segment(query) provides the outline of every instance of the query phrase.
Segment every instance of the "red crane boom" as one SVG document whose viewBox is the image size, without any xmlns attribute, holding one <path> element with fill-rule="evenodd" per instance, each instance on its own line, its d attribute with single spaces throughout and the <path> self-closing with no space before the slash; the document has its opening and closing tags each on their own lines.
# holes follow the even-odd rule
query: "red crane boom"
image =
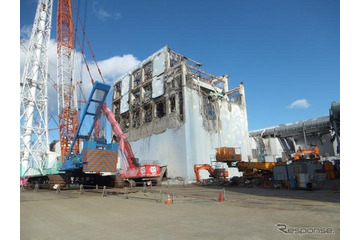
<svg viewBox="0 0 360 240">
<path fill-rule="evenodd" d="M 74 49 L 73 26 L 71 4 L 71 0 L 58 0 L 57 13 L 57 54 L 58 58 L 57 65 L 57 84 L 59 92 L 58 97 L 59 130 L 62 161 L 64 164 L 65 158 L 68 154 L 71 144 L 74 139 L 78 125 L 78 115 L 76 93 L 76 82 L 74 78 Z M 79 142 L 77 141 L 74 146 L 74 153 L 79 153 Z"/>
</svg>

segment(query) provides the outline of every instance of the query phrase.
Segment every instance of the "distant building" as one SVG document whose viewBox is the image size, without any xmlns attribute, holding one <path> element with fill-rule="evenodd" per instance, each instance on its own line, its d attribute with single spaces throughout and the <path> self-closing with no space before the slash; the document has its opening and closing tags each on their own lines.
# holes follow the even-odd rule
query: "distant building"
<svg viewBox="0 0 360 240">
<path fill-rule="evenodd" d="M 131 143 L 134 154 L 142 162 L 157 163 L 168 167 L 167 176 L 172 178 L 179 177 L 195 179 L 193 164 L 204 163 L 211 164 L 215 159 L 215 148 L 224 146 L 237 148 L 237 152 L 242 154 L 242 158 L 246 160 L 251 157 L 244 87 L 242 83 L 236 88 L 232 90 L 228 90 L 228 75 L 217 77 L 203 71 L 199 68 L 201 64 L 172 50 L 165 46 L 144 61 L 138 66 L 114 82 L 114 90 L 112 103 L 114 115 Z M 230 175 L 239 175 L 238 170 L 234 168 L 230 170 Z M 208 177 L 208 173 L 202 173 L 203 176 Z"/>
<path fill-rule="evenodd" d="M 297 150 L 311 147 L 315 145 L 319 147 L 322 159 L 332 159 L 339 158 L 339 155 L 337 151 L 337 141 L 335 141 L 333 128 L 329 116 L 324 116 L 318 118 L 275 126 L 258 130 L 250 131 L 250 141 L 252 152 L 252 161 L 264 161 L 269 162 L 290 159 Z"/>
</svg>

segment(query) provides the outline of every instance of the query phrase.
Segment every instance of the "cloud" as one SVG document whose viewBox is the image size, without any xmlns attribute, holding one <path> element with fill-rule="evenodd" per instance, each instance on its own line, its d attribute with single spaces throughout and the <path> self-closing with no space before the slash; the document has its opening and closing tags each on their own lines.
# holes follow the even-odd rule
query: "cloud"
<svg viewBox="0 0 360 240">
<path fill-rule="evenodd" d="M 125 54 L 127 55 L 119 56 L 115 56 L 108 59 L 103 60 L 98 63 L 99 67 L 101 70 L 103 75 L 106 80 L 112 82 L 113 80 L 118 78 L 125 73 L 135 66 L 141 62 L 132 55 L 130 54 Z"/>
<path fill-rule="evenodd" d="M 115 56 L 102 60 L 98 61 L 99 68 L 106 82 L 111 85 L 113 81 L 117 79 L 124 74 L 140 63 L 140 62 L 133 54 L 127 54 L 122 56 Z M 92 87 L 92 85 L 89 74 L 85 65 L 82 61 L 81 53 L 77 52 L 75 54 L 75 78 L 79 82 L 82 75 L 82 91 L 86 101 Z M 57 81 L 57 64 L 56 39 L 50 39 L 48 53 L 48 72 L 54 83 Z M 48 81 L 48 113 L 57 119 L 58 110 L 57 95 L 57 91 L 51 83 L 51 81 Z M 101 81 L 101 80 L 94 62 L 89 62 L 89 68 L 94 80 Z M 26 55 L 23 51 L 20 51 L 20 75 L 22 77 Z M 24 45 L 29 46 L 29 39 L 23 39 Z M 86 61 L 90 61 L 88 57 Z M 77 94 L 81 94 L 79 90 Z"/>
<path fill-rule="evenodd" d="M 295 101 L 285 108 L 293 109 L 294 108 L 298 108 L 305 109 L 310 107 L 310 105 L 306 99 L 299 99 Z"/>
<path fill-rule="evenodd" d="M 32 25 L 23 25 L 20 29 L 20 39 L 30 39 L 32 29 Z"/>
<path fill-rule="evenodd" d="M 108 19 L 116 20 L 120 18 L 121 16 L 122 15 L 118 12 L 110 13 L 110 12 L 105 10 L 101 4 L 100 6 L 100 3 L 96 1 L 94 1 L 93 4 L 93 10 L 95 14 L 100 20 L 104 21 Z"/>
<path fill-rule="evenodd" d="M 102 75 L 106 83 L 112 85 L 112 83 L 133 68 L 141 62 L 135 57 L 131 54 L 126 54 L 122 56 L 114 56 L 103 60 L 97 61 L 99 67 Z M 82 92 L 81 96 L 84 95 L 86 100 L 92 88 L 92 85 L 89 73 L 84 63 L 80 63 L 82 58 L 81 54 L 77 53 L 75 66 L 79 71 L 77 71 L 76 79 L 82 79 Z M 98 81 L 103 82 L 98 72 L 95 62 L 88 62 L 89 70 L 94 81 Z M 80 72 L 80 68 L 82 71 Z"/>
</svg>

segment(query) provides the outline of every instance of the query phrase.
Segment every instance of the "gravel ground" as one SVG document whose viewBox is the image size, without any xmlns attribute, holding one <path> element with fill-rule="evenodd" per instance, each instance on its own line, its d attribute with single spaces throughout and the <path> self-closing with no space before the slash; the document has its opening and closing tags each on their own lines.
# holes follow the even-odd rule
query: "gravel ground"
<svg viewBox="0 0 360 240">
<path fill-rule="evenodd" d="M 24 190 L 20 192 L 20 229 L 21 239 L 153 239 L 266 239 L 340 239 L 340 193 L 331 191 L 311 191 L 255 188 L 225 187 L 225 202 L 216 201 L 223 187 L 188 185 L 186 186 L 159 186 L 148 188 L 143 193 L 143 187 L 128 190 L 124 196 L 124 189 L 107 189 L 107 197 L 102 197 L 102 190 L 85 190 L 85 194 L 79 194 L 79 190 L 57 192 L 48 190 L 41 190 L 37 192 L 30 190 Z M 286 225 L 285 232 L 294 228 L 307 233 L 284 233 L 279 230 L 279 223 Z M 320 231 L 314 227 L 330 228 L 331 233 L 311 233 L 311 231 Z M 168 194 L 173 198 L 173 204 L 169 205 L 164 204 Z"/>
</svg>

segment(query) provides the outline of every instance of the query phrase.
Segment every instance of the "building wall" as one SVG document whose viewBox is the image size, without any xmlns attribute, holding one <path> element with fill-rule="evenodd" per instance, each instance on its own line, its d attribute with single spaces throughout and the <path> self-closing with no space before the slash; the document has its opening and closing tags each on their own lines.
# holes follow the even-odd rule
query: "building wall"
<svg viewBox="0 0 360 240">
<path fill-rule="evenodd" d="M 185 101 L 186 117 L 186 128 L 188 176 L 195 177 L 192 168 L 194 164 L 204 163 L 211 164 L 210 160 L 214 161 L 216 152 L 215 148 L 222 147 L 232 147 L 237 148 L 238 153 L 242 154 L 243 158 L 249 155 L 249 142 L 248 135 L 243 135 L 245 131 L 243 123 L 247 123 L 244 112 L 238 104 L 229 102 L 225 100 L 217 100 L 217 113 L 216 120 L 208 120 L 204 112 L 202 99 L 197 92 L 191 89 L 187 89 Z M 239 172 L 233 168 L 230 171 L 230 176 L 238 176 Z M 225 163 L 223 167 L 227 168 Z"/>
<path fill-rule="evenodd" d="M 336 141 L 331 142 L 331 133 L 327 133 L 329 134 L 324 134 L 320 137 L 315 135 L 311 136 L 307 136 L 306 139 L 307 145 L 318 145 L 320 152 L 320 156 L 324 158 L 327 157 L 336 157 L 335 151 L 336 149 Z M 276 161 L 276 159 L 280 158 L 284 158 L 284 154 L 285 150 L 282 147 L 280 143 L 279 138 L 275 137 L 265 137 L 261 139 L 264 141 L 265 149 L 265 161 L 268 162 Z M 250 137 L 250 140 L 252 152 L 252 157 L 253 161 L 261 161 L 260 157 L 257 156 L 259 151 L 259 144 L 255 141 L 253 137 Z M 295 152 L 300 148 L 308 148 L 305 143 L 304 137 L 297 137 L 294 141 Z"/>
<path fill-rule="evenodd" d="M 228 91 L 227 74 L 217 78 L 198 69 L 199 64 L 187 58 L 164 47 L 150 57 L 134 69 L 114 83 L 113 111 L 117 120 L 130 141 L 134 154 L 139 159 L 140 163 L 156 163 L 162 166 L 166 165 L 168 169 L 167 176 L 171 178 L 180 177 L 190 179 L 196 179 L 193 168 L 194 164 L 205 163 L 215 165 L 210 162 L 215 160 L 215 148 L 222 147 L 232 147 L 239 148 L 237 153 L 241 153 L 246 161 L 251 155 L 248 134 L 248 128 L 244 87 L 241 83 L 238 88 Z M 164 103 L 164 115 L 158 116 L 158 102 Z M 147 86 L 152 86 L 152 96 L 146 95 Z M 239 175 L 237 169 L 231 168 L 230 176 Z M 200 171 L 201 178 L 208 178 L 208 172 Z M 150 77 L 146 79 L 146 72 L 152 73 Z M 152 66 L 152 70 L 148 71 L 146 66 Z M 218 87 L 215 83 L 221 83 L 222 87 Z M 145 106 L 151 106 L 149 111 Z M 133 124 L 139 122 L 138 126 Z"/>
<path fill-rule="evenodd" d="M 321 157 L 322 156 L 333 156 L 337 155 L 335 153 L 336 146 L 330 141 L 331 137 L 331 133 L 321 136 L 323 137 L 313 136 L 308 136 L 306 139 L 308 145 L 317 145 L 319 148 Z M 300 148 L 305 148 L 305 142 L 304 138 L 299 138 L 295 140 L 296 146 L 296 150 Z"/>
<path fill-rule="evenodd" d="M 168 129 L 165 132 L 140 139 L 131 143 L 135 156 L 138 157 L 141 163 L 154 162 L 168 167 L 168 177 L 174 178 L 179 177 L 190 179 L 195 179 L 193 168 L 193 164 L 212 164 L 215 159 L 216 148 L 224 146 L 237 148 L 237 152 L 245 156 L 250 155 L 249 150 L 249 138 L 243 132 L 242 122 L 247 122 L 244 112 L 238 104 L 229 102 L 225 100 L 217 100 L 218 109 L 216 121 L 207 119 L 204 113 L 202 98 L 195 89 L 186 88 L 185 95 L 185 123 L 178 128 Z M 239 176 L 238 169 L 230 168 L 230 176 Z M 207 178 L 209 174 L 205 171 L 200 171 L 201 178 Z M 224 163 L 223 167 L 228 168 Z"/>
<path fill-rule="evenodd" d="M 252 137 L 250 137 L 249 140 L 251 144 L 251 145 L 252 152 L 251 161 L 261 161 L 265 160 L 265 162 L 272 162 L 276 161 L 277 158 L 281 158 L 284 151 L 280 143 L 278 138 L 270 137 L 261 138 L 264 144 L 264 151 L 265 155 L 263 159 L 259 156 L 260 154 L 259 149 L 260 147 L 257 141 Z"/>
<path fill-rule="evenodd" d="M 291 157 L 290 154 L 294 154 L 299 148 L 303 149 L 315 145 L 319 147 L 321 157 L 325 158 L 329 157 L 332 158 L 337 158 L 340 156 L 336 153 L 337 145 L 336 141 L 332 142 L 331 140 L 334 129 L 332 129 L 329 115 L 311 119 L 300 121 L 267 128 L 251 131 L 250 136 L 251 147 L 254 161 L 263 161 L 262 157 L 264 154 L 259 154 L 262 149 L 265 149 L 265 155 L 266 161 L 275 160 L 280 157 L 282 158 Z M 284 156 L 284 152 L 287 152 L 287 156 Z M 264 146 L 260 146 L 262 142 Z"/>
<path fill-rule="evenodd" d="M 160 166 L 168 166 L 168 176 L 173 178 L 178 177 L 187 177 L 186 151 L 187 152 L 185 136 L 185 125 L 183 125 L 178 128 L 172 129 L 168 129 L 164 132 L 159 134 L 152 134 L 151 136 L 139 139 L 139 140 L 131 142 L 131 145 L 135 156 L 139 159 L 141 163 L 153 163 L 160 164 Z"/>
</svg>

